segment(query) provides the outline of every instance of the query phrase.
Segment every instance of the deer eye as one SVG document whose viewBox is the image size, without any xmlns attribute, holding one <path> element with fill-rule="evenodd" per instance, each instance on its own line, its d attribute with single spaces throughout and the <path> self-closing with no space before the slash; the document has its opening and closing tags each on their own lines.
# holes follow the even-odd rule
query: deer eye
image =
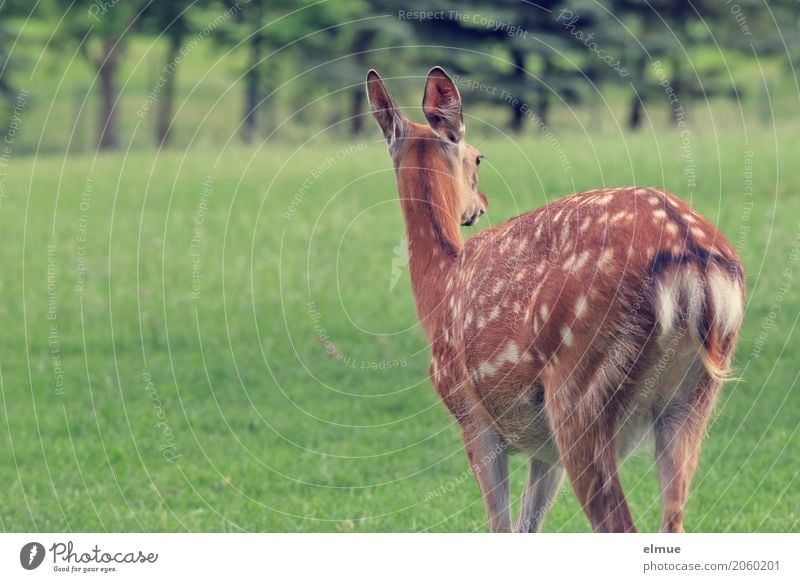
<svg viewBox="0 0 800 582">
<path fill-rule="evenodd" d="M 479 166 L 480 166 L 481 160 L 484 159 L 485 156 L 481 155 L 478 155 L 476 159 L 476 165 Z"/>
</svg>

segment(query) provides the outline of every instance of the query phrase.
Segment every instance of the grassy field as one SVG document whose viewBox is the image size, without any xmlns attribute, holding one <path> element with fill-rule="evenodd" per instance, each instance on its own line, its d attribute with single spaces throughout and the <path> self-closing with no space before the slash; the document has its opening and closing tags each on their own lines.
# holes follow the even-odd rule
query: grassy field
<svg viewBox="0 0 800 582">
<path fill-rule="evenodd" d="M 403 231 L 389 158 L 376 130 L 361 142 L 312 141 L 298 148 L 269 145 L 259 149 L 195 150 L 94 157 L 13 156 L 2 174 L 2 334 L 0 338 L 0 530 L 227 531 L 485 531 L 483 508 L 463 453 L 458 429 L 427 380 L 428 349 L 417 322 L 400 247 Z M 747 128 L 748 132 L 707 128 L 691 132 L 689 157 L 677 129 L 655 138 L 648 130 L 632 138 L 560 136 L 568 168 L 545 139 L 483 141 L 482 185 L 492 202 L 487 226 L 576 190 L 630 184 L 662 186 L 689 200 L 722 229 L 742 254 L 750 288 L 745 327 L 736 360 L 739 380 L 726 387 L 704 449 L 687 516 L 690 531 L 797 531 L 800 525 L 797 448 L 800 419 L 797 340 L 800 209 L 797 128 Z M 626 461 L 622 478 L 639 527 L 655 531 L 660 519 L 656 476 L 648 453 Z M 568 487 L 564 488 L 545 526 L 546 531 L 588 531 L 588 524 Z M 520 457 L 512 462 L 512 492 L 518 496 L 525 475 Z"/>
</svg>

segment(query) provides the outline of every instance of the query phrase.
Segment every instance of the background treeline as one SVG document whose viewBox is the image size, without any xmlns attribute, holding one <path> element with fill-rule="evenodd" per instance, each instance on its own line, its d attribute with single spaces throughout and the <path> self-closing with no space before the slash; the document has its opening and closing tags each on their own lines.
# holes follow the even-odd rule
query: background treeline
<svg viewBox="0 0 800 582">
<path fill-rule="evenodd" d="M 351 0 L 314 2 L 306 0 L 45 0 L 35 3 L 11 0 L 0 7 L 0 94 L 6 123 L 28 127 L 17 146 L 22 149 L 83 151 L 175 146 L 234 139 L 250 143 L 276 138 L 301 140 L 323 131 L 341 135 L 365 132 L 363 78 L 368 67 L 379 69 L 406 104 L 417 102 L 420 78 L 432 64 L 441 64 L 458 77 L 470 114 L 483 120 L 473 131 L 539 131 L 544 127 L 564 131 L 623 126 L 635 131 L 648 123 L 701 123 L 716 110 L 724 115 L 749 115 L 764 122 L 796 110 L 797 78 L 792 63 L 800 54 L 800 8 L 791 0 L 696 0 L 496 1 Z"/>
</svg>

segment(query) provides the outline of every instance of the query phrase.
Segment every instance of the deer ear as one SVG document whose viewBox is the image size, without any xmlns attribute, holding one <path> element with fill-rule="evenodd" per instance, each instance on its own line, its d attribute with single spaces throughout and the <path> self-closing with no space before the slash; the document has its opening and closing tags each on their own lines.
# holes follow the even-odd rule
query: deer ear
<svg viewBox="0 0 800 582">
<path fill-rule="evenodd" d="M 381 129 L 390 146 L 402 135 L 404 124 L 404 120 L 402 115 L 399 111 L 391 95 L 386 88 L 377 72 L 373 68 L 368 72 L 366 86 L 368 99 L 372 113 Z"/>
<path fill-rule="evenodd" d="M 464 128 L 462 107 L 460 94 L 455 84 L 443 69 L 437 66 L 431 69 L 427 77 L 422 105 L 424 114 L 432 129 L 442 137 L 454 143 L 459 142 L 464 136 Z"/>
</svg>

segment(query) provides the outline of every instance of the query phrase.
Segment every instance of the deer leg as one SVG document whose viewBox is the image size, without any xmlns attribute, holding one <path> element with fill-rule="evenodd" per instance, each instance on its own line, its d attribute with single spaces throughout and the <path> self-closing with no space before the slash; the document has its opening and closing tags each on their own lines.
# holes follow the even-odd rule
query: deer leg
<svg viewBox="0 0 800 582">
<path fill-rule="evenodd" d="M 715 399 L 720 387 L 720 383 L 704 375 L 690 393 L 688 402 L 679 402 L 669 407 L 657 417 L 654 424 L 655 440 L 655 453 L 661 490 L 663 514 L 661 532 L 682 532 L 685 508 L 691 482 L 696 466 L 704 433 Z"/>
<path fill-rule="evenodd" d="M 571 396 L 575 394 L 574 387 L 564 386 L 546 401 L 546 407 L 560 455 L 573 488 L 591 524 L 594 532 L 635 532 L 635 526 L 618 476 L 615 440 L 615 425 L 613 411 L 618 406 L 612 406 L 603 395 L 610 392 L 603 386 L 593 382 L 586 386 L 585 392 L 578 399 Z"/>
<path fill-rule="evenodd" d="M 508 467 L 506 450 L 507 446 L 502 438 L 490 425 L 481 426 L 464 426 L 462 435 L 470 465 L 480 488 L 491 532 L 510 532 L 510 519 Z"/>
<path fill-rule="evenodd" d="M 553 502 L 562 482 L 565 470 L 559 465 L 547 463 L 536 459 L 531 459 L 528 477 L 522 499 L 520 515 L 515 525 L 515 531 L 526 533 L 539 532 L 544 519 L 552 506 Z"/>
</svg>

